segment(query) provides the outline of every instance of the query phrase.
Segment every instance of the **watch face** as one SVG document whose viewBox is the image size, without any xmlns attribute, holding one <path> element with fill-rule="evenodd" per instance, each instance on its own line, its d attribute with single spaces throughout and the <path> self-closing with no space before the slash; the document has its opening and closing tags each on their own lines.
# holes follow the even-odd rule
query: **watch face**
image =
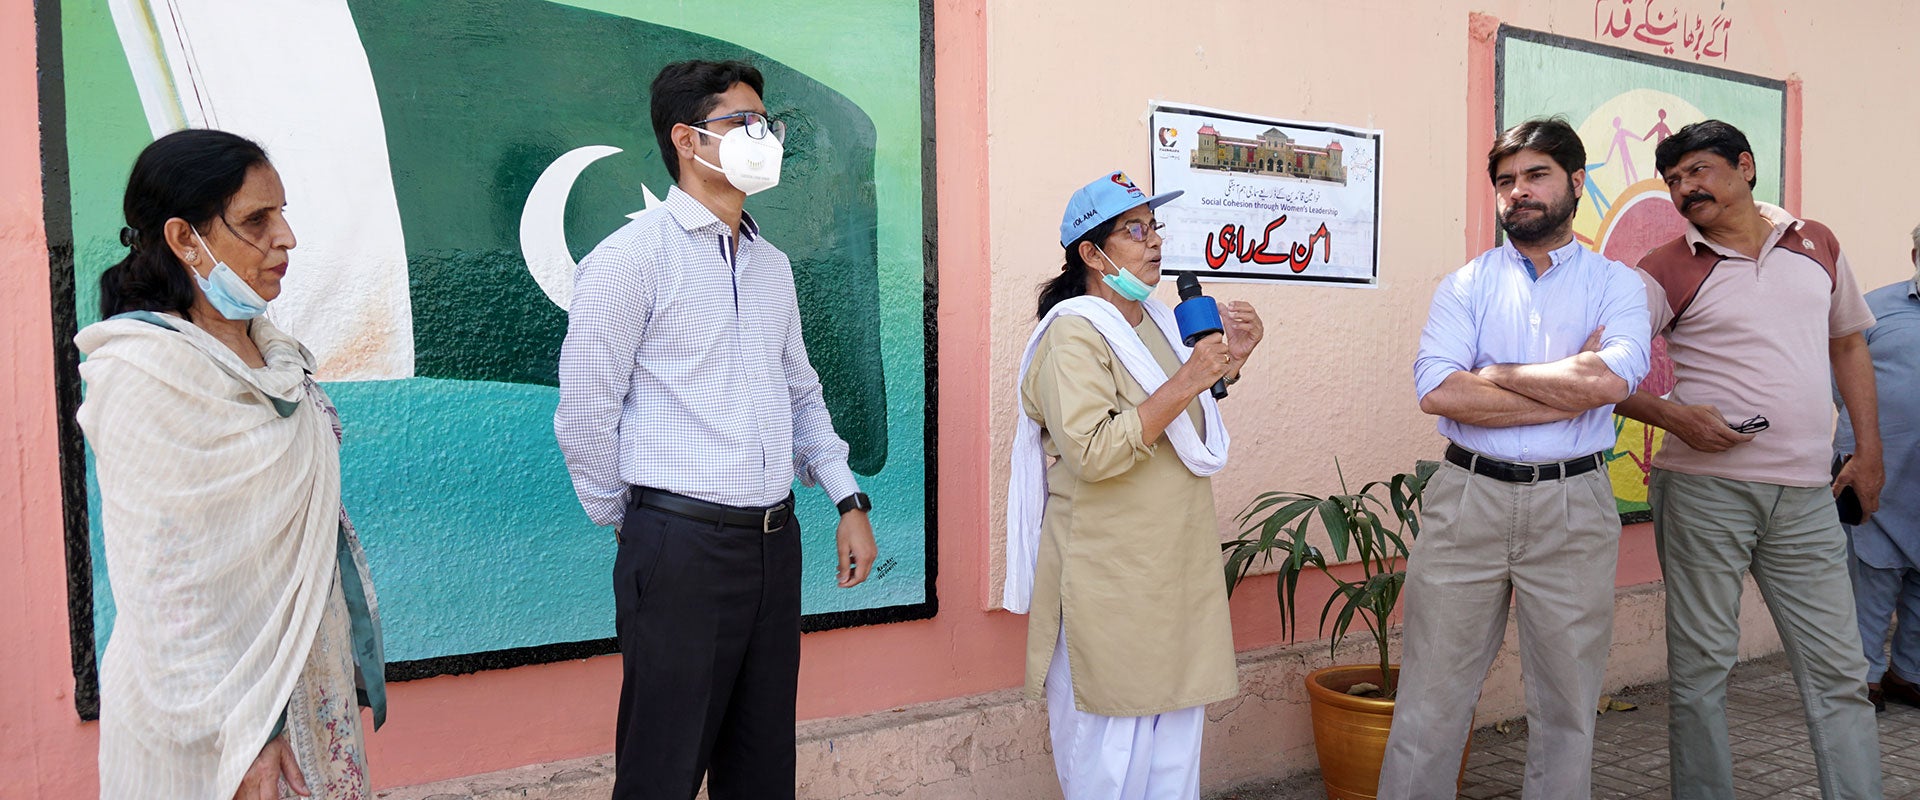
<svg viewBox="0 0 1920 800">
<path fill-rule="evenodd" d="M 844 514 L 854 510 L 871 510 L 872 506 L 870 498 L 865 493 L 856 493 L 844 499 L 837 504 L 840 513 Z"/>
</svg>

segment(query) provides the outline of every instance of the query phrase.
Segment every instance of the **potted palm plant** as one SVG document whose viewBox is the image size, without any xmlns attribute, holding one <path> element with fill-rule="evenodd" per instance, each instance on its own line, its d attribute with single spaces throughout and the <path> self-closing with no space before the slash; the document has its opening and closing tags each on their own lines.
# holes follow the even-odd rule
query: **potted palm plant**
<svg viewBox="0 0 1920 800">
<path fill-rule="evenodd" d="M 1373 798 L 1392 716 L 1398 669 L 1390 660 L 1388 621 L 1399 604 L 1410 544 L 1418 536 L 1421 493 L 1440 464 L 1421 460 L 1412 472 L 1365 484 L 1357 493 L 1349 490 L 1342 473 L 1340 493 L 1322 497 L 1298 492 L 1266 492 L 1255 498 L 1237 518 L 1244 528 L 1238 538 L 1223 544 L 1226 583 L 1230 594 L 1257 566 L 1277 566 L 1277 597 L 1283 635 L 1290 640 L 1299 634 L 1297 592 L 1302 574 L 1313 568 L 1331 580 L 1336 588 L 1320 612 L 1319 633 L 1331 636 L 1332 653 L 1357 619 L 1369 631 L 1376 650 L 1374 663 L 1330 666 L 1307 675 L 1317 753 L 1330 799 Z M 1361 574 L 1349 581 L 1330 567 L 1353 562 Z M 1315 528 L 1324 532 L 1330 553 L 1308 541 Z"/>
</svg>

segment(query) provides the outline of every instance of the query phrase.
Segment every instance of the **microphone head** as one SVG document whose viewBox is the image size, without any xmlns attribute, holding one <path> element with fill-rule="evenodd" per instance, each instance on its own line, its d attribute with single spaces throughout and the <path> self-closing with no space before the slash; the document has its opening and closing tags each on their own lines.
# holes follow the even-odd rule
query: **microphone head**
<svg viewBox="0 0 1920 800">
<path fill-rule="evenodd" d="M 1181 272 L 1175 280 L 1179 298 L 1183 301 L 1201 296 L 1202 290 L 1196 274 L 1191 272 Z"/>
</svg>

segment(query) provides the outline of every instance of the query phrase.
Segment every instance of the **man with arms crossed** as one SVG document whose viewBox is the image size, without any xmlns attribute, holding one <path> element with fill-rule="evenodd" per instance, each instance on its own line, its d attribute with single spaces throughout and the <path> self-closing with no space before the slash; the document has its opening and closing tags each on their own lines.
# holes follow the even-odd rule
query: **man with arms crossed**
<svg viewBox="0 0 1920 800">
<path fill-rule="evenodd" d="M 1509 601 L 1516 600 L 1529 725 L 1525 798 L 1587 798 L 1590 792 L 1592 734 L 1611 633 L 1619 520 L 1603 456 L 1615 440 L 1610 410 L 1646 376 L 1649 354 L 1646 291 L 1633 271 L 1576 243 L 1570 226 L 1584 185 L 1585 151 L 1574 129 L 1557 119 L 1528 121 L 1501 134 L 1488 156 L 1488 171 L 1507 242 L 1443 279 L 1435 294 L 1414 371 L 1422 410 L 1441 417 L 1438 430 L 1449 439 L 1445 463 L 1424 489 L 1422 531 L 1408 564 L 1401 680 L 1378 796 L 1384 800 L 1451 798 L 1481 685 L 1504 638 Z"/>
<path fill-rule="evenodd" d="M 616 526 L 619 545 L 613 573 L 623 678 L 616 734 L 615 800 L 693 797 L 704 776 L 712 800 L 789 800 L 795 796 L 795 707 L 800 635 L 800 532 L 793 513 L 792 480 L 821 485 L 840 508 L 838 585 L 851 588 L 867 577 L 877 551 L 865 510 L 871 507 L 847 466 L 848 446 L 835 432 L 804 346 L 788 256 L 766 241 L 743 205 L 747 196 L 778 183 L 784 125 L 766 117 L 761 72 L 745 63 L 688 61 L 665 66 L 651 86 L 652 125 L 675 185 L 663 203 L 612 234 L 580 263 L 560 363 L 555 430 L 577 493 L 594 523 Z"/>
<path fill-rule="evenodd" d="M 1656 167 L 1688 225 L 1684 235 L 1651 251 L 1639 264 L 1647 279 L 1654 330 L 1666 333 L 1676 382 L 1668 399 L 1641 391 L 1618 406 L 1619 414 L 1668 430 L 1649 482 L 1649 501 L 1665 584 L 1670 704 L 1669 739 L 1671 786 L 1677 800 L 1732 800 L 1735 796 L 1725 708 L 1727 676 L 1736 659 L 1743 575 L 1751 570 L 1779 632 L 1804 702 L 1823 798 L 1879 798 L 1879 744 L 1849 584 L 1846 543 L 1835 508 L 1834 491 L 1851 484 L 1871 514 L 1883 480 L 1872 362 L 1862 334 L 1874 322 L 1831 230 L 1752 198 L 1757 166 L 1745 135 L 1725 122 L 1709 120 L 1684 127 L 1656 147 Z M 1857 439 L 1854 457 L 1836 479 L 1830 478 L 1830 375 L 1849 411 Z"/>
</svg>

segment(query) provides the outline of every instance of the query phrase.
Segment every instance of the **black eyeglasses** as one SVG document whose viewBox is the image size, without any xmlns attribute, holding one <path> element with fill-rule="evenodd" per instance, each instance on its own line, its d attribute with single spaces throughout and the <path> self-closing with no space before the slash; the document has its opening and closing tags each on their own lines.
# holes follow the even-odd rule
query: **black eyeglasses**
<svg viewBox="0 0 1920 800">
<path fill-rule="evenodd" d="M 1745 434 L 1757 433 L 1768 429 L 1769 421 L 1763 416 L 1757 415 L 1737 424 L 1729 425 L 1734 431 Z"/>
<path fill-rule="evenodd" d="M 770 133 L 776 141 L 784 142 L 786 127 L 784 121 L 772 119 L 760 113 L 751 111 L 744 111 L 711 118 L 692 123 L 693 126 L 703 126 L 711 123 L 732 120 L 742 120 L 742 125 L 746 130 L 749 137 L 755 139 L 765 139 Z"/>
</svg>

